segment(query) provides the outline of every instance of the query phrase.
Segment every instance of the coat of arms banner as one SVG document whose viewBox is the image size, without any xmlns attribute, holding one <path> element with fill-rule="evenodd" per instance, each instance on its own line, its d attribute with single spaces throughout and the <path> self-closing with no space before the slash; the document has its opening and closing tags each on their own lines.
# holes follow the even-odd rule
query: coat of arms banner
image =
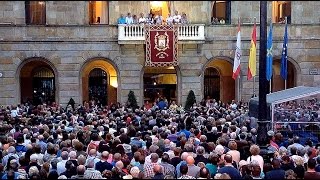
<svg viewBox="0 0 320 180">
<path fill-rule="evenodd" d="M 178 60 L 177 56 L 178 50 L 178 33 L 177 28 L 176 26 L 164 25 L 147 25 L 145 26 L 146 48 L 146 61 L 145 65 L 147 66 L 158 67 L 173 66 L 177 66 L 178 64 Z"/>
</svg>

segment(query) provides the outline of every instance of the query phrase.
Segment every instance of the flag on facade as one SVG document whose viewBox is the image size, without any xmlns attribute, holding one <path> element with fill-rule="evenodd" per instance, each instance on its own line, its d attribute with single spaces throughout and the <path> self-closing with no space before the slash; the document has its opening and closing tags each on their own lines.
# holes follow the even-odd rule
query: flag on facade
<svg viewBox="0 0 320 180">
<path fill-rule="evenodd" d="M 252 33 L 251 41 L 251 45 L 249 59 L 248 66 L 247 79 L 249 80 L 256 75 L 256 22 L 254 22 L 254 25 Z"/>
<path fill-rule="evenodd" d="M 266 67 L 266 77 L 268 81 L 270 81 L 272 77 L 273 71 L 273 55 L 272 53 L 273 49 L 272 44 L 273 38 L 273 34 L 272 21 L 270 24 L 270 28 L 268 37 L 267 42 L 267 50 Z"/>
<path fill-rule="evenodd" d="M 240 72 L 240 60 L 242 55 L 241 48 L 241 43 L 240 26 L 240 20 L 239 18 L 238 26 L 237 39 L 236 44 L 236 48 L 234 60 L 233 73 L 232 77 L 234 78 L 232 79 L 236 79 L 238 76 Z"/>
<path fill-rule="evenodd" d="M 281 63 L 281 70 L 280 74 L 283 79 L 286 80 L 287 80 L 287 59 L 288 61 L 287 52 L 288 37 L 287 30 L 287 18 L 286 20 L 284 36 L 283 46 L 282 50 Z"/>
</svg>

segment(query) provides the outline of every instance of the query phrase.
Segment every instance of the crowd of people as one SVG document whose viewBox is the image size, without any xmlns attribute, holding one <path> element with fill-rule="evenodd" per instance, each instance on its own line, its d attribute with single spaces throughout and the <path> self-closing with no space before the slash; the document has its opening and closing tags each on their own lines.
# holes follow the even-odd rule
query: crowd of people
<svg viewBox="0 0 320 180">
<path fill-rule="evenodd" d="M 150 13 L 146 16 L 142 13 L 141 12 L 139 17 L 136 15 L 132 15 L 131 13 L 127 13 L 127 17 L 123 14 L 120 15 L 117 22 L 119 24 L 125 24 L 129 25 L 134 24 L 147 24 L 151 25 L 152 24 L 161 25 L 165 24 L 169 25 L 178 24 L 187 24 L 189 23 L 186 13 L 179 14 L 178 11 L 175 11 L 175 13 L 173 16 L 169 13 L 167 18 L 165 19 L 164 20 L 163 16 Z"/>
<path fill-rule="evenodd" d="M 34 106 L 30 104 L 21 104 L 14 106 L 2 107 L 0 114 L 0 144 L 1 152 L 0 175 L 2 179 L 138 179 L 299 179 L 320 178 L 320 151 L 317 144 L 308 139 L 305 143 L 301 143 L 301 139 L 290 130 L 284 135 L 280 132 L 269 130 L 268 135 L 267 149 L 269 153 L 267 157 L 261 155 L 262 147 L 257 146 L 257 132 L 258 126 L 256 118 L 249 117 L 247 103 L 238 102 L 224 103 L 210 98 L 194 104 L 190 109 L 185 109 L 174 102 L 169 103 L 161 98 L 151 105 L 133 108 L 128 105 L 119 103 L 108 106 L 100 107 L 93 101 L 74 106 L 70 105 L 64 106 L 55 103 Z M 320 107 L 317 103 L 311 101 L 303 105 L 307 107 Z M 294 103 L 290 102 L 280 107 L 297 107 Z M 290 117 L 298 118 L 298 113 L 291 113 Z"/>
</svg>

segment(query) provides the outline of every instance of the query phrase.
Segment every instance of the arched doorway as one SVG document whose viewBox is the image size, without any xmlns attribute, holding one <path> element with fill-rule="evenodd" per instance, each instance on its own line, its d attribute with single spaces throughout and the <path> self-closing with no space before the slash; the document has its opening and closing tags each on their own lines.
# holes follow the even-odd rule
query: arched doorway
<svg viewBox="0 0 320 180">
<path fill-rule="evenodd" d="M 232 77 L 232 67 L 233 69 L 231 62 L 222 58 L 217 58 L 208 62 L 205 67 L 203 77 L 203 90 L 204 98 L 208 98 L 213 99 L 220 100 L 225 103 L 230 102 L 235 99 L 235 81 Z"/>
<path fill-rule="evenodd" d="M 280 74 L 281 70 L 281 59 L 275 59 L 273 62 L 273 74 L 271 82 L 271 88 L 272 92 L 275 92 L 286 89 L 285 88 L 285 82 L 282 78 Z M 296 86 L 296 72 L 297 74 L 295 67 L 292 62 L 291 63 L 288 59 L 288 71 L 286 84 L 286 88 L 292 88 Z"/>
<path fill-rule="evenodd" d="M 213 67 L 208 67 L 210 68 L 206 68 L 204 76 L 204 96 L 205 98 L 209 97 L 218 100 L 220 100 L 220 74 L 217 69 Z"/>
<path fill-rule="evenodd" d="M 99 104 L 103 105 L 103 106 L 107 105 L 108 100 L 107 99 L 107 89 L 108 85 L 107 80 L 108 82 L 107 75 L 107 74 L 103 69 L 99 68 L 94 68 L 94 69 L 90 71 L 89 76 L 89 100 L 94 100 Z"/>
<path fill-rule="evenodd" d="M 25 103 L 27 102 L 36 105 L 43 104 L 41 103 L 51 104 L 52 102 L 56 102 L 55 97 L 56 93 L 55 80 L 55 75 L 53 70 L 46 62 L 42 61 L 31 61 L 22 66 L 20 73 L 20 77 L 19 75 L 20 81 L 21 103 Z"/>
<path fill-rule="evenodd" d="M 168 100 L 169 104 L 172 101 L 178 101 L 178 80 L 177 73 L 176 69 L 172 66 L 168 67 L 145 67 L 143 71 L 143 92 L 144 102 L 148 101 L 152 103 L 158 98 L 164 97 Z"/>
<path fill-rule="evenodd" d="M 93 59 L 86 62 L 82 67 L 80 72 L 81 74 L 81 81 L 80 83 L 82 87 L 82 100 L 87 102 L 93 99 L 99 99 L 101 105 L 109 105 L 113 103 L 117 103 L 117 98 L 118 78 L 117 71 L 115 67 L 112 63 L 105 59 Z"/>
</svg>

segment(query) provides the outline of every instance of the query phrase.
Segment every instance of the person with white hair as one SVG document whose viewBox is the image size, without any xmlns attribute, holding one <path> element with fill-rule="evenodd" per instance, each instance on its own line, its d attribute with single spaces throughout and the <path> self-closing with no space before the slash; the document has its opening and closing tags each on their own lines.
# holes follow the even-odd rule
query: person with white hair
<svg viewBox="0 0 320 180">
<path fill-rule="evenodd" d="M 176 172 L 177 178 L 181 177 L 180 166 L 185 165 L 187 164 L 186 160 L 189 155 L 187 152 L 183 152 L 181 155 L 181 160 L 182 160 L 176 167 Z"/>
<path fill-rule="evenodd" d="M 103 178 L 101 172 L 97 170 L 94 169 L 95 165 L 95 160 L 92 158 L 87 160 L 87 164 L 86 166 L 87 168 L 84 173 L 84 179 L 101 179 Z"/>
<path fill-rule="evenodd" d="M 34 175 L 38 175 L 40 171 L 39 170 L 36 166 L 31 166 L 28 172 L 29 177 L 30 177 Z"/>
<path fill-rule="evenodd" d="M 130 171 L 131 176 L 135 179 L 143 179 L 141 178 L 140 177 L 140 171 L 138 167 L 135 166 L 131 168 Z"/>
<path fill-rule="evenodd" d="M 57 169 L 58 175 L 60 175 L 64 172 L 66 171 L 65 165 L 68 160 L 68 153 L 67 151 L 63 151 L 61 154 L 61 159 L 62 159 L 61 161 L 57 163 Z"/>
<path fill-rule="evenodd" d="M 30 162 L 28 166 L 26 168 L 26 173 L 29 174 L 30 174 L 29 172 L 31 167 L 36 167 L 38 170 L 38 174 L 41 169 L 41 167 L 38 163 L 38 156 L 36 154 L 32 154 L 30 157 Z"/>
<path fill-rule="evenodd" d="M 14 146 L 10 146 L 7 150 L 8 154 L 3 157 L 2 161 L 2 165 L 5 167 L 7 165 L 9 157 L 13 156 L 15 159 L 19 159 L 19 157 L 16 153 L 16 150 Z"/>
</svg>

